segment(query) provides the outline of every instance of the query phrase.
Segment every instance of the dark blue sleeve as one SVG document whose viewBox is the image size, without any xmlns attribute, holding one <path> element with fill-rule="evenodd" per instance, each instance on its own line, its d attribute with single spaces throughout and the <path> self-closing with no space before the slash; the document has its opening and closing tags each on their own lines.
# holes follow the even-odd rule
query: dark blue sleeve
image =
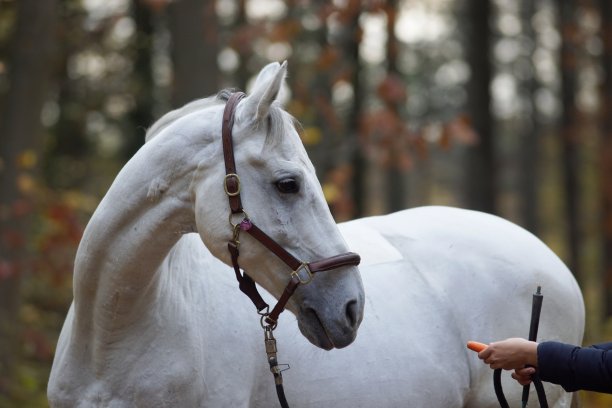
<svg viewBox="0 0 612 408">
<path fill-rule="evenodd" d="M 608 342 L 606 343 L 596 344 L 592 346 L 591 347 L 603 350 L 612 350 L 612 342 Z"/>
<path fill-rule="evenodd" d="M 538 369 L 541 380 L 561 385 L 568 392 L 579 390 L 585 390 L 608 393 L 612 393 L 612 343 L 605 343 L 589 347 L 582 347 L 556 342 L 544 342 L 539 344 L 537 349 L 538 359 Z"/>
</svg>

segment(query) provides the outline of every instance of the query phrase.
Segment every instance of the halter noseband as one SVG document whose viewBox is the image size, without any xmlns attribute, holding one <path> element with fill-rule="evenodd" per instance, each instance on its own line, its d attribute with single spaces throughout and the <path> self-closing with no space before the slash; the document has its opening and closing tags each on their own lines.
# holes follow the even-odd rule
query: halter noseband
<svg viewBox="0 0 612 408">
<path fill-rule="evenodd" d="M 224 189 L 229 200 L 230 210 L 229 221 L 233 229 L 233 238 L 228 243 L 228 248 L 240 290 L 248 296 L 254 304 L 265 323 L 271 326 L 275 326 L 280 315 L 292 295 L 300 284 L 307 284 L 313 279 L 313 274 L 345 266 L 356 266 L 361 262 L 358 254 L 351 252 L 341 254 L 309 263 L 298 260 L 252 222 L 243 208 L 240 195 L 241 190 L 240 179 L 237 173 L 234 156 L 232 132 L 236 107 L 245 94 L 241 92 L 235 92 L 230 95 L 226 104 L 223 116 L 222 131 L 222 139 L 226 174 L 224 180 Z M 238 261 L 239 253 L 239 235 L 241 231 L 247 232 L 278 257 L 292 270 L 289 282 L 274 308 L 269 313 L 269 306 L 260 295 L 251 277 L 245 273 L 241 274 Z M 242 216 L 242 220 L 233 224 L 234 215 Z"/>
</svg>

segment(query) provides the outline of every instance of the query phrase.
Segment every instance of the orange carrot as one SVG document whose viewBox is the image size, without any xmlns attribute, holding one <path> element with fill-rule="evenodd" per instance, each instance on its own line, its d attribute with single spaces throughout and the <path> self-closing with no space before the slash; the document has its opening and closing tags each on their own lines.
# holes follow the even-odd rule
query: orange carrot
<svg viewBox="0 0 612 408">
<path fill-rule="evenodd" d="M 467 344 L 467 348 L 476 352 L 480 352 L 487 348 L 489 346 L 486 344 L 474 341 L 468 341 Z"/>
</svg>

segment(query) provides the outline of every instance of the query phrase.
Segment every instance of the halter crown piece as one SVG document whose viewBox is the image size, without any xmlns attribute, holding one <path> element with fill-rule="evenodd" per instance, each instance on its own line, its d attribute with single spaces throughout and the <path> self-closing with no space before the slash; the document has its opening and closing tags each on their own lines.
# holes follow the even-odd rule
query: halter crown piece
<svg viewBox="0 0 612 408">
<path fill-rule="evenodd" d="M 222 131 L 222 139 L 226 174 L 224 180 L 224 189 L 228 197 L 230 209 L 229 222 L 233 230 L 233 237 L 228 243 L 228 248 L 240 290 L 248 296 L 256 307 L 258 312 L 262 317 L 262 327 L 265 323 L 273 329 L 276 325 L 278 318 L 292 295 L 300 284 L 308 284 L 316 273 L 330 270 L 345 266 L 356 266 L 361 262 L 358 254 L 349 252 L 311 262 L 304 262 L 296 258 L 255 225 L 243 208 L 240 194 L 241 190 L 240 181 L 235 164 L 232 132 L 236 107 L 245 94 L 241 92 L 235 92 L 230 95 L 226 104 L 223 116 Z M 241 273 L 238 261 L 239 253 L 239 236 L 242 231 L 247 232 L 285 263 L 291 270 L 289 282 L 277 303 L 271 311 L 259 293 L 252 278 L 245 273 Z M 232 222 L 239 217 L 243 218 L 238 222 Z"/>
</svg>

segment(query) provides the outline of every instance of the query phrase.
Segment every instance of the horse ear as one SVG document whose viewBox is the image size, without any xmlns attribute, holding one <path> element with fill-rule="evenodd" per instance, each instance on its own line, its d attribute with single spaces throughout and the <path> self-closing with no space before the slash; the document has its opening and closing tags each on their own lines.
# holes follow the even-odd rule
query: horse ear
<svg viewBox="0 0 612 408">
<path fill-rule="evenodd" d="M 261 70 L 254 84 L 252 92 L 245 99 L 241 105 L 242 111 L 240 116 L 258 122 L 267 117 L 269 112 L 270 107 L 278 98 L 286 76 L 287 62 L 280 64 L 278 62 L 269 64 Z"/>
</svg>

